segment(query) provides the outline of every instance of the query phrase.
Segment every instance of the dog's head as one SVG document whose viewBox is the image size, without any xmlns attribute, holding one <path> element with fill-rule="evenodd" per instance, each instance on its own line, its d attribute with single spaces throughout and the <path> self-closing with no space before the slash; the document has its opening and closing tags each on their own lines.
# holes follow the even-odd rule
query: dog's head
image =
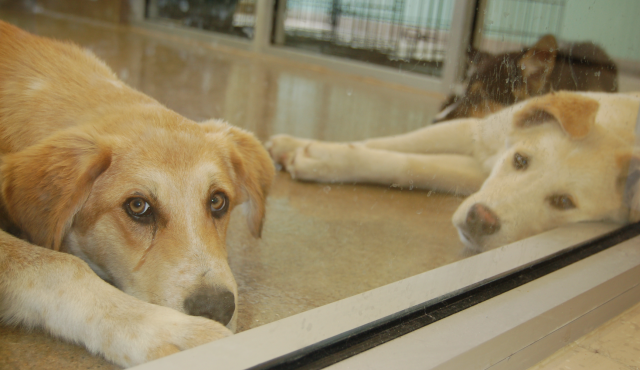
<svg viewBox="0 0 640 370">
<path fill-rule="evenodd" d="M 267 153 L 251 134 L 223 123 L 196 124 L 170 113 L 149 118 L 150 124 L 132 124 L 122 130 L 103 132 L 87 129 L 62 132 L 41 143 L 5 157 L 2 168 L 4 201 L 8 212 L 24 238 L 37 245 L 67 251 L 83 259 L 102 277 L 127 293 L 149 302 L 170 307 L 194 315 L 209 317 L 234 329 L 237 286 L 228 264 L 225 237 L 231 211 L 239 204 L 246 203 L 248 224 L 253 235 L 260 236 L 267 192 L 273 179 L 274 169 Z M 179 121 L 165 124 L 161 121 Z"/>
<path fill-rule="evenodd" d="M 482 118 L 503 108 L 525 99 L 545 93 L 548 89 L 548 78 L 555 65 L 558 47 L 555 37 L 551 35 L 546 35 L 530 48 L 521 51 L 494 55 L 477 51 L 472 52 L 469 56 L 470 66 L 470 73 L 465 92 L 461 95 L 450 95 L 441 107 L 441 112 L 434 118 L 435 122 L 467 117 Z"/>
<path fill-rule="evenodd" d="M 628 210 L 625 206 L 625 185 L 628 175 L 628 165 L 633 149 L 633 135 L 625 134 L 604 127 L 600 124 L 606 120 L 625 123 L 629 127 L 633 127 L 638 109 L 637 101 L 629 100 L 628 106 L 601 106 L 597 100 L 581 95 L 561 92 L 532 99 L 513 108 L 513 112 L 503 111 L 498 114 L 512 120 L 513 125 L 506 148 L 497 159 L 491 173 L 479 191 L 466 199 L 454 214 L 453 221 L 464 243 L 473 249 L 480 251 L 500 246 L 569 223 L 604 220 L 623 222 L 628 216 Z"/>
</svg>

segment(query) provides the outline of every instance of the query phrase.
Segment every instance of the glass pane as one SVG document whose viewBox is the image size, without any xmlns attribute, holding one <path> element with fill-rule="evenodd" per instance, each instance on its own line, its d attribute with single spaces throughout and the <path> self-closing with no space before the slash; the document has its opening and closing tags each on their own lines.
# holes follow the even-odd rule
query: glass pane
<svg viewBox="0 0 640 370">
<path fill-rule="evenodd" d="M 249 39 L 253 38 L 255 19 L 256 0 L 150 0 L 148 8 L 149 19 L 160 19 L 176 23 L 180 25 L 204 30 L 217 32 Z"/>
<path fill-rule="evenodd" d="M 621 94 L 640 90 L 640 48 L 637 42 L 639 5 L 634 0 L 596 1 L 587 6 L 581 0 L 489 0 L 479 15 L 477 33 L 466 61 L 468 73 L 457 96 L 447 98 L 438 92 L 421 91 L 256 53 L 236 53 L 207 43 L 95 22 L 52 16 L 45 12 L 10 11 L 0 6 L 0 17 L 36 34 L 77 43 L 102 58 L 122 81 L 195 123 L 218 117 L 255 134 L 279 166 L 266 203 L 267 214 L 260 240 L 250 235 L 241 206 L 231 213 L 226 240 L 229 266 L 237 283 L 237 332 L 241 332 L 410 277 L 560 226 L 577 222 L 608 221 L 624 225 L 629 219 L 629 208 L 638 208 L 635 138 L 634 130 L 640 97 Z M 285 46 L 433 75 L 441 74 L 453 10 L 453 1 L 312 1 L 292 0 L 286 2 L 282 41 Z M 150 1 L 148 11 L 151 19 L 251 38 L 255 21 L 255 1 L 164 1 Z M 4 343 L 32 340 L 72 350 L 67 360 L 86 355 L 76 347 L 67 347 L 41 333 L 0 326 L 0 360 Z M 49 353 L 25 345 L 17 357 L 46 361 Z M 558 94 L 558 90 L 590 90 L 589 95 Z M 471 276 L 485 266 L 465 271 Z M 312 323 L 304 330 L 316 330 Z"/>
<path fill-rule="evenodd" d="M 429 75 L 440 76 L 444 59 L 451 22 L 454 2 L 439 0 L 418 1 L 392 0 L 364 1 L 358 0 L 324 0 L 320 1 L 298 0 L 288 0 L 286 4 L 286 16 L 284 20 L 284 40 L 278 42 L 288 46 L 329 55 L 342 57 Z"/>
</svg>

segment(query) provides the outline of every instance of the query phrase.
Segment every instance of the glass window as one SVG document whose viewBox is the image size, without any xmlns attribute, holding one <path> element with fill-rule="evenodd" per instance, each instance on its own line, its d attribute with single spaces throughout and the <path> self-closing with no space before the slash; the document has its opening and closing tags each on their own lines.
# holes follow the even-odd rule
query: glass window
<svg viewBox="0 0 640 370">
<path fill-rule="evenodd" d="M 146 3 L 146 19 L 130 28 L 58 15 L 67 8 L 40 7 L 16 10 L 0 2 L 0 18 L 33 33 L 76 42 L 106 61 L 121 80 L 189 119 L 199 122 L 218 117 L 253 133 L 268 149 L 278 168 L 267 202 L 267 214 L 260 240 L 251 236 L 239 207 L 232 215 L 227 234 L 229 264 L 238 285 L 237 332 L 242 332 L 358 295 L 569 224 L 605 221 L 620 226 L 636 220 L 639 206 L 635 128 L 640 104 L 640 86 L 639 3 L 633 0 L 596 0 L 586 4 L 580 0 L 485 0 L 474 6 L 443 0 L 290 0 L 272 1 L 263 15 L 254 0 L 151 0 Z M 212 41 L 221 34 L 244 38 L 258 46 L 250 51 L 220 47 L 219 43 L 190 39 L 186 36 L 166 37 L 182 27 L 210 31 Z M 389 72 L 436 80 L 441 90 L 424 90 L 368 75 L 371 66 Z M 41 338 L 45 335 L 0 327 L 10 338 Z M 345 63 L 345 69 L 309 62 L 307 55 Z M 468 264 L 461 281 L 480 274 L 485 266 Z M 460 50 L 460 60 L 446 60 L 452 49 Z M 143 27 L 150 21 L 166 25 L 163 29 Z M 446 68 L 451 68 L 455 81 L 447 81 Z M 91 17 L 90 11 L 80 10 L 73 14 Z M 270 26 L 266 32 L 258 26 L 261 20 Z M 27 348 L 17 356 L 30 356 Z"/>
<path fill-rule="evenodd" d="M 219 1 L 199 0 L 150 0 L 147 11 L 150 19 L 161 19 L 178 25 L 251 39 L 254 33 L 256 0 L 223 0 Z"/>
<path fill-rule="evenodd" d="M 450 29 L 454 2 L 440 0 L 426 1 L 407 1 L 401 0 L 383 1 L 331 0 L 320 1 L 292 0 L 286 2 L 286 10 L 283 22 L 284 33 L 281 38 L 276 36 L 276 42 L 290 47 L 332 55 L 429 75 L 440 76 Z"/>
</svg>

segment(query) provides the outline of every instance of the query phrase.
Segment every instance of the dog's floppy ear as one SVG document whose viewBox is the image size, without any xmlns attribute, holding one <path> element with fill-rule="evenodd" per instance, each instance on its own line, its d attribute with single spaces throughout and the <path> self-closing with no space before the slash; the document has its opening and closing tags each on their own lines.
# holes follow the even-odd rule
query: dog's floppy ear
<svg viewBox="0 0 640 370">
<path fill-rule="evenodd" d="M 254 237 L 260 237 L 265 214 L 266 198 L 272 184 L 275 174 L 275 168 L 270 156 L 260 142 L 251 133 L 223 122 L 213 120 L 202 123 L 206 131 L 213 133 L 222 133 L 228 137 L 232 144 L 230 151 L 230 160 L 238 181 L 238 187 L 243 197 L 248 203 L 247 223 L 251 232 Z"/>
<path fill-rule="evenodd" d="M 589 133 L 594 125 L 597 112 L 599 108 L 599 103 L 594 99 L 577 94 L 565 92 L 558 92 L 531 99 L 523 108 L 514 115 L 514 125 L 518 128 L 524 128 L 534 126 L 544 122 L 553 121 L 557 122 L 567 134 L 573 138 L 578 139 L 586 137 Z"/>
<path fill-rule="evenodd" d="M 98 144 L 93 134 L 75 131 L 61 133 L 33 146 L 5 156 L 0 170 L 3 178 L 2 189 L 2 196 L 9 215 L 27 239 L 34 244 L 52 249 L 59 250 L 64 237 L 71 225 L 75 214 L 81 209 L 88 197 L 94 182 L 111 164 L 111 151 L 107 146 Z"/>
</svg>

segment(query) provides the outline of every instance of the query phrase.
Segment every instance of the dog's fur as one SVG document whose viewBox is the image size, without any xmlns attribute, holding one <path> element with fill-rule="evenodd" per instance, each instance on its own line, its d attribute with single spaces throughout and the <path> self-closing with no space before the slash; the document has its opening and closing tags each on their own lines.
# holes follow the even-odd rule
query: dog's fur
<svg viewBox="0 0 640 370">
<path fill-rule="evenodd" d="M 569 44 L 559 48 L 554 35 L 544 35 L 535 45 L 517 52 L 511 52 L 495 55 L 473 50 L 468 57 L 469 64 L 466 90 L 460 95 L 451 95 L 444 101 L 440 113 L 434 118 L 435 122 L 468 117 L 482 118 L 503 108 L 529 98 L 560 90 L 617 92 L 617 67 L 604 50 L 590 42 Z"/>
<path fill-rule="evenodd" d="M 0 21 L 0 179 L 2 188 L 0 223 L 4 231 L 0 231 L 0 319 L 5 323 L 44 328 L 54 335 L 79 344 L 121 366 L 130 366 L 230 335 L 236 320 L 237 287 L 227 261 L 225 235 L 232 208 L 246 201 L 248 224 L 253 234 L 259 237 L 265 210 L 265 199 L 275 171 L 267 152 L 251 134 L 222 122 L 210 121 L 199 125 L 169 110 L 156 101 L 126 86 L 95 55 L 74 45 L 36 36 Z"/>
<path fill-rule="evenodd" d="M 282 165 L 295 179 L 331 182 L 365 182 L 409 188 L 415 187 L 460 194 L 470 194 L 454 214 L 453 220 L 463 242 L 473 250 L 480 251 L 500 246 L 567 223 L 598 220 L 625 221 L 629 213 L 623 197 L 629 162 L 632 157 L 635 137 L 634 128 L 640 103 L 640 95 L 558 92 L 538 97 L 519 103 L 483 119 L 472 118 L 458 119 L 430 126 L 407 134 L 352 143 L 332 143 L 294 138 L 286 135 L 273 136 L 267 146 L 274 160 Z"/>
</svg>

